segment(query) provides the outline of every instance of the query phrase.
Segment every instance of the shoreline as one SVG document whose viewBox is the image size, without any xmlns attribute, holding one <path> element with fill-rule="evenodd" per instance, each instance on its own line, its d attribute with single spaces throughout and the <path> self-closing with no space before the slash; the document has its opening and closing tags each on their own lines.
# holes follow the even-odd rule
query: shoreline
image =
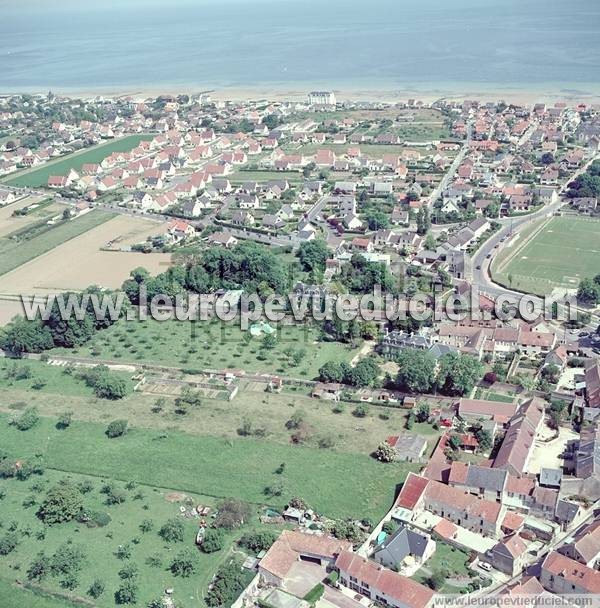
<svg viewBox="0 0 600 608">
<path fill-rule="evenodd" d="M 596 84 L 582 84 L 575 88 L 567 88 L 568 85 L 540 85 L 539 88 L 512 86 L 500 87 L 496 85 L 488 88 L 482 84 L 470 83 L 460 87 L 458 82 L 456 87 L 436 86 L 386 88 L 373 85 L 362 87 L 327 86 L 322 84 L 311 86 L 305 84 L 240 86 L 203 87 L 186 85 L 93 87 L 49 89 L 56 94 L 70 98 L 93 99 L 99 97 L 122 98 L 130 98 L 141 101 L 147 98 L 163 95 L 198 94 L 202 93 L 209 94 L 213 100 L 220 101 L 264 100 L 271 101 L 305 101 L 309 92 L 313 90 L 330 90 L 334 92 L 338 102 L 351 101 L 394 103 L 413 99 L 428 103 L 441 100 L 454 101 L 473 99 L 483 102 L 493 102 L 502 100 L 509 103 L 524 104 L 565 102 L 572 105 L 579 103 L 600 104 L 600 87 Z M 7 91 L 0 91 L 1 96 L 24 94 L 46 94 L 49 88 L 26 88 L 21 90 Z"/>
</svg>

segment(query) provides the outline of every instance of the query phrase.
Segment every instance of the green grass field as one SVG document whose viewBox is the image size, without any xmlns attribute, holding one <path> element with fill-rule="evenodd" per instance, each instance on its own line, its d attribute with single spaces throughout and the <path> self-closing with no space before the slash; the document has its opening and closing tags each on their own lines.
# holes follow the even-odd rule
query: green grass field
<svg viewBox="0 0 600 608">
<path fill-rule="evenodd" d="M 258 505 L 266 502 L 280 508 L 293 496 L 301 496 L 319 512 L 335 518 L 345 517 L 366 518 L 378 521 L 391 507 L 397 486 L 403 482 L 411 466 L 398 463 L 383 464 L 366 455 L 279 444 L 254 438 L 224 438 L 133 428 L 122 438 L 108 439 L 105 434 L 106 424 L 76 421 L 66 430 L 57 430 L 55 418 L 41 418 L 39 423 L 30 430 L 23 432 L 8 424 L 10 417 L 3 414 L 0 418 L 0 446 L 14 458 L 41 456 L 46 467 L 60 471 L 110 478 L 207 496 L 224 497 L 233 496 Z M 266 498 L 264 489 L 275 482 L 282 482 L 284 490 L 281 496 Z M 106 403 L 105 408 L 112 409 L 114 418 L 120 418 L 118 403 Z M 283 462 L 286 466 L 283 474 L 274 473 Z"/>
<path fill-rule="evenodd" d="M 492 270 L 495 280 L 512 288 L 542 295 L 550 294 L 554 288 L 576 289 L 580 280 L 585 277 L 592 277 L 600 271 L 600 221 L 586 218 L 568 217 L 552 217 L 539 232 L 535 231 L 539 224 L 522 237 L 494 266 Z M 527 237 L 533 232 L 532 239 Z"/>
<path fill-rule="evenodd" d="M 68 221 L 63 221 L 51 226 L 35 224 L 22 230 L 18 234 L 11 237 L 0 238 L 0 275 L 4 274 L 72 239 L 111 219 L 115 214 L 99 210 L 93 210 L 92 212 Z"/>
<path fill-rule="evenodd" d="M 188 578 L 174 576 L 169 569 L 173 556 L 183 549 L 193 547 L 199 519 L 181 517 L 179 507 L 186 502 L 167 500 L 168 490 L 150 486 L 136 485 L 130 486 L 120 481 L 114 485 L 125 491 L 125 502 L 108 506 L 101 488 L 109 480 L 46 469 L 43 475 L 30 477 L 26 482 L 13 479 L 0 481 L 0 488 L 7 494 L 0 503 L 5 529 L 0 532 L 0 537 L 4 534 L 10 522 L 17 522 L 20 540 L 16 549 L 8 555 L 0 558 L 0 605 L 27 608 L 63 608 L 70 605 L 69 600 L 83 600 L 94 606 L 112 608 L 115 604 L 114 593 L 122 582 L 117 572 L 124 566 L 133 564 L 137 567 L 139 592 L 137 605 L 146 606 L 149 601 L 162 595 L 165 588 L 173 587 L 175 599 L 187 605 L 193 599 L 193 605 L 203 605 L 203 598 L 213 574 L 230 553 L 230 546 L 244 531 L 239 530 L 226 534 L 224 549 L 211 554 L 195 551 L 196 572 Z M 68 478 L 74 484 L 88 483 L 93 489 L 83 495 L 83 504 L 87 509 L 107 514 L 111 521 L 103 527 L 91 527 L 74 521 L 45 527 L 35 514 L 47 489 Z M 60 577 L 47 576 L 39 582 L 27 580 L 26 571 L 34 557 L 42 550 L 49 557 L 66 541 L 84 549 L 86 559 L 77 579 L 78 585 L 72 590 L 61 588 Z M 165 521 L 173 517 L 181 519 L 184 525 L 184 542 L 167 543 L 158 535 L 158 531 Z M 86 592 L 95 580 L 103 581 L 106 591 L 93 602 Z M 186 493 L 193 503 L 214 507 L 215 501 L 209 497 Z M 128 545 L 131 550 L 130 558 L 122 559 L 114 554 L 120 545 Z M 142 520 L 153 521 L 153 529 L 143 533 L 139 527 Z M 152 556 L 160 556 L 160 565 L 151 565 L 146 561 Z M 29 590 L 13 585 L 16 579 L 31 585 Z M 256 512 L 247 530 L 259 525 Z M 41 542 L 35 536 L 42 531 L 45 535 Z"/>
<path fill-rule="evenodd" d="M 250 332 L 240 330 L 239 324 L 216 321 L 192 322 L 147 320 L 143 321 L 120 322 L 96 334 L 90 343 L 76 350 L 56 351 L 63 354 L 76 355 L 128 362 L 146 362 L 176 367 L 220 369 L 243 369 L 249 372 L 278 373 L 309 379 L 315 378 L 320 367 L 328 360 L 350 361 L 358 350 L 336 342 L 317 342 L 318 329 L 308 326 L 281 326 L 277 332 L 278 342 L 272 350 L 261 350 L 262 338 L 257 336 L 246 342 L 243 337 Z M 298 366 L 294 366 L 284 353 L 288 349 L 305 352 Z"/>
<path fill-rule="evenodd" d="M 99 163 L 113 152 L 123 152 L 128 151 L 137 146 L 141 140 L 151 140 L 155 135 L 145 134 L 143 135 L 130 135 L 123 138 L 98 145 L 86 150 L 74 153 L 47 163 L 31 170 L 26 170 L 15 176 L 9 176 L 2 181 L 9 185 L 23 187 L 37 187 L 46 185 L 50 175 L 66 175 L 71 168 L 77 171 L 86 163 Z"/>
</svg>

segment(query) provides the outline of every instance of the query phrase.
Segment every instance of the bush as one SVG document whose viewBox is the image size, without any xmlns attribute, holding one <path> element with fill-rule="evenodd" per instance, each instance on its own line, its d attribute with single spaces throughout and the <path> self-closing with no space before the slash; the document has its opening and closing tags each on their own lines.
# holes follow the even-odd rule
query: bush
<svg viewBox="0 0 600 608">
<path fill-rule="evenodd" d="M 201 548 L 204 553 L 212 553 L 218 551 L 222 549 L 224 545 L 224 537 L 223 532 L 219 529 L 210 528 L 205 531 L 204 539 L 202 543 Z"/>
<path fill-rule="evenodd" d="M 243 547 L 257 553 L 263 550 L 267 550 L 273 544 L 277 537 L 275 533 L 268 531 L 253 531 L 244 534 L 239 540 L 239 544 Z"/>
<path fill-rule="evenodd" d="M 161 527 L 158 534 L 161 538 L 167 542 L 182 542 L 184 539 L 184 527 L 182 521 L 176 518 L 171 518 Z"/>
<path fill-rule="evenodd" d="M 49 524 L 61 523 L 73 520 L 80 514 L 82 507 L 82 496 L 76 487 L 69 483 L 62 483 L 51 488 L 48 492 L 37 513 L 38 516 L 44 523 Z"/>
<path fill-rule="evenodd" d="M 367 416 L 369 412 L 369 408 L 367 404 L 362 403 L 358 405 L 355 408 L 352 413 L 355 417 L 362 418 L 366 417 Z"/>
<path fill-rule="evenodd" d="M 105 584 L 97 578 L 92 584 L 88 590 L 87 593 L 89 596 L 95 599 L 99 598 L 103 594 L 105 590 Z"/>
<path fill-rule="evenodd" d="M 128 424 L 128 420 L 119 419 L 121 420 L 115 420 L 110 423 L 109 424 L 106 430 L 106 435 L 110 438 L 114 438 L 122 436 L 127 432 Z"/>
<path fill-rule="evenodd" d="M 12 425 L 16 427 L 18 430 L 25 431 L 30 429 L 37 424 L 39 420 L 39 416 L 37 408 L 33 407 L 28 407 L 21 415 L 12 421 Z"/>
<path fill-rule="evenodd" d="M 190 549 L 185 549 L 176 555 L 170 567 L 171 572 L 176 576 L 188 577 L 196 571 L 196 555 L 194 551 Z"/>
<path fill-rule="evenodd" d="M 19 537 L 17 533 L 13 531 L 8 533 L 0 538 L 0 556 L 4 556 L 10 554 L 17 546 L 19 541 Z"/>
<path fill-rule="evenodd" d="M 249 520 L 251 513 L 249 505 L 237 499 L 231 498 L 223 500 L 218 506 L 218 514 L 216 520 L 215 518 L 214 526 L 218 528 L 233 529 L 239 527 Z"/>
</svg>

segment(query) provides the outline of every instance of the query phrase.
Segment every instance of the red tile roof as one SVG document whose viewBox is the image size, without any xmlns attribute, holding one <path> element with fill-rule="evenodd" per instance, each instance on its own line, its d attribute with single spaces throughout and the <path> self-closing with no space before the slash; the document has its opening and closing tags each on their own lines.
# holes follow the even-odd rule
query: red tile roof
<svg viewBox="0 0 600 608">
<path fill-rule="evenodd" d="M 543 570 L 555 576 L 561 576 L 566 580 L 591 593 L 600 593 L 600 572 L 592 569 L 556 552 L 551 552 L 545 559 L 542 565 Z"/>
<path fill-rule="evenodd" d="M 412 510 L 417 504 L 424 492 L 430 480 L 410 472 L 404 483 L 397 499 L 395 506 L 401 507 Z"/>
<path fill-rule="evenodd" d="M 345 550 L 337 557 L 335 565 L 341 572 L 354 577 L 360 582 L 368 584 L 370 589 L 379 591 L 409 608 L 423 608 L 430 603 L 434 595 L 432 590 L 404 576 L 386 568 L 375 562 Z"/>
</svg>

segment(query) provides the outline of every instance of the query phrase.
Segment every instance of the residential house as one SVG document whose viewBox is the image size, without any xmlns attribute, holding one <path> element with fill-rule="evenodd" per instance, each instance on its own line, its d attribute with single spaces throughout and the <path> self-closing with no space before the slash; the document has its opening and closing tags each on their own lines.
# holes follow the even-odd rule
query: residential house
<svg viewBox="0 0 600 608">
<path fill-rule="evenodd" d="M 517 412 L 510 420 L 508 428 L 493 464 L 494 468 L 504 469 L 515 475 L 521 475 L 528 470 L 529 460 L 533 451 L 537 432 L 543 424 L 544 416 L 544 404 L 542 400 L 534 397 L 523 403 L 519 408 Z"/>
<path fill-rule="evenodd" d="M 216 232 L 211 234 L 208 238 L 208 242 L 212 245 L 217 245 L 222 246 L 228 249 L 236 245 L 238 241 L 233 235 L 227 232 Z"/>
<path fill-rule="evenodd" d="M 396 460 L 400 461 L 415 462 L 424 462 L 423 457 L 427 449 L 427 441 L 419 435 L 407 433 L 403 433 L 398 435 L 390 436 L 386 440 L 387 444 L 394 449 L 396 456 Z"/>
<path fill-rule="evenodd" d="M 387 537 L 382 543 L 376 546 L 372 556 L 373 560 L 387 568 L 394 570 L 399 571 L 406 562 L 408 557 L 412 565 L 425 563 L 430 556 L 435 552 L 436 544 L 428 534 L 413 530 L 405 526 L 400 526 L 392 535 Z"/>
<path fill-rule="evenodd" d="M 416 582 L 359 555 L 348 551 L 343 551 L 338 556 L 335 562 L 335 567 L 339 574 L 339 584 L 380 604 L 394 608 L 428 608 L 432 605 L 434 594 L 432 590 Z"/>
<path fill-rule="evenodd" d="M 329 567 L 333 567 L 338 556 L 351 549 L 350 541 L 335 539 L 328 536 L 304 533 L 299 531 L 284 530 L 276 541 L 271 546 L 258 565 L 258 573 L 263 584 L 286 589 L 286 579 L 297 562 L 306 561 Z"/>
<path fill-rule="evenodd" d="M 526 561 L 527 546 L 521 537 L 517 533 L 507 537 L 500 541 L 486 553 L 486 557 L 491 565 L 498 570 L 512 577 L 523 571 Z"/>
<path fill-rule="evenodd" d="M 546 557 L 541 566 L 540 582 L 545 589 L 556 594 L 600 594 L 600 572 L 584 565 L 555 551 L 551 551 Z"/>
</svg>

